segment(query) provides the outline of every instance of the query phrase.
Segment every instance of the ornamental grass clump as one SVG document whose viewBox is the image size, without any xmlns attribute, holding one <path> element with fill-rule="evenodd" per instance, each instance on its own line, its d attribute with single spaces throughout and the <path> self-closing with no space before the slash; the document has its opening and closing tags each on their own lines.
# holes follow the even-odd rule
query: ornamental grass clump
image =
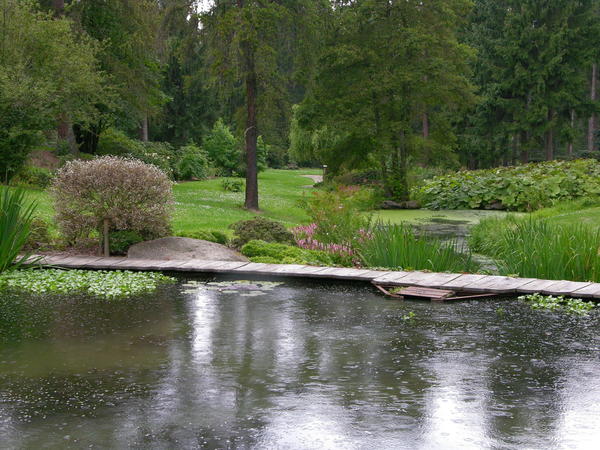
<svg viewBox="0 0 600 450">
<path fill-rule="evenodd" d="M 34 219 L 33 215 L 35 208 L 35 204 L 27 202 L 25 196 L 25 192 L 20 189 L 11 189 L 3 186 L 0 190 L 0 273 L 9 268 L 22 265 L 29 255 L 27 254 L 20 254 L 22 250 L 27 243 L 30 235 L 32 223 Z"/>
<path fill-rule="evenodd" d="M 600 229 L 583 224 L 554 224 L 545 219 L 527 218 L 507 221 L 503 229 L 498 230 L 497 226 L 489 228 L 495 232 L 487 234 L 486 245 L 480 245 L 480 250 L 497 259 L 496 263 L 501 274 L 517 274 L 523 277 L 578 281 L 600 281 Z M 482 225 L 483 232 L 487 225 Z"/>
<path fill-rule="evenodd" d="M 173 203 L 172 183 L 164 172 L 152 165 L 144 163 L 138 160 L 112 156 L 105 156 L 89 161 L 71 161 L 58 171 L 50 192 L 53 197 L 56 213 L 56 221 L 61 232 L 68 243 L 76 243 L 78 240 L 88 238 L 95 233 L 101 233 L 104 221 L 109 221 L 111 231 L 124 230 L 139 232 L 146 239 L 169 235 L 170 229 L 170 219 Z"/>
<path fill-rule="evenodd" d="M 384 225 L 380 223 L 372 229 L 370 239 L 366 239 L 360 246 L 358 252 L 365 267 L 377 267 L 393 269 L 416 270 L 428 270 L 436 272 L 475 272 L 479 270 L 479 264 L 472 259 L 470 252 L 466 249 L 460 252 L 456 250 L 457 245 L 455 241 L 443 242 L 435 238 L 424 236 L 418 236 L 411 227 L 402 224 Z"/>
</svg>

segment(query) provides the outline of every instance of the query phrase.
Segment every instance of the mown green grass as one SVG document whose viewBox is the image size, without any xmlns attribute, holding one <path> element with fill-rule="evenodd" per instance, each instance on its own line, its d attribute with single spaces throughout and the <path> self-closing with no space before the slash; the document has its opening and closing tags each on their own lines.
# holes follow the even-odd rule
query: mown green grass
<svg viewBox="0 0 600 450">
<path fill-rule="evenodd" d="M 243 209 L 244 193 L 227 192 L 222 189 L 220 178 L 202 181 L 179 183 L 174 186 L 174 193 L 176 204 L 173 222 L 173 230 L 175 234 L 183 234 L 199 230 L 227 230 L 229 225 L 240 220 L 252 218 L 255 214 Z M 283 222 L 286 226 L 294 226 L 307 221 L 308 217 L 298 205 L 298 200 L 310 192 L 313 181 L 303 175 L 317 175 L 321 173 L 320 169 L 282 170 L 271 169 L 259 174 L 259 198 L 262 216 Z M 29 190 L 29 198 L 36 201 L 38 205 L 36 215 L 48 221 L 52 221 L 53 211 L 51 200 L 45 191 Z"/>
</svg>

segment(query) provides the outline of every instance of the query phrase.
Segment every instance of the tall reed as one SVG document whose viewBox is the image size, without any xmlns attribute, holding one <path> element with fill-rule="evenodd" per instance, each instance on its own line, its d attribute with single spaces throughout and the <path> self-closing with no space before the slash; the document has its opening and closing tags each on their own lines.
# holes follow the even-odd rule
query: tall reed
<svg viewBox="0 0 600 450">
<path fill-rule="evenodd" d="M 20 254 L 29 237 L 33 215 L 36 205 L 26 200 L 25 191 L 18 189 L 12 189 L 5 187 L 0 187 L 0 273 L 11 267 L 17 267 L 23 264 L 30 254 Z"/>
<path fill-rule="evenodd" d="M 358 252 L 364 265 L 368 267 L 383 267 L 393 269 L 418 270 L 429 270 L 437 272 L 476 272 L 479 268 L 478 263 L 472 259 L 469 251 L 462 252 L 456 251 L 457 241 L 443 242 L 436 238 L 425 236 L 417 236 L 412 227 L 402 224 L 384 225 L 379 222 L 372 230 L 370 239 L 364 241 L 360 246 Z"/>
<path fill-rule="evenodd" d="M 561 279 L 577 281 L 600 281 L 600 229 L 582 224 L 555 224 L 543 219 L 529 218 L 510 222 L 498 233 L 488 235 L 488 249 L 497 260 L 498 268 L 502 274 L 517 274 L 524 277 L 530 277 L 546 279 Z"/>
</svg>

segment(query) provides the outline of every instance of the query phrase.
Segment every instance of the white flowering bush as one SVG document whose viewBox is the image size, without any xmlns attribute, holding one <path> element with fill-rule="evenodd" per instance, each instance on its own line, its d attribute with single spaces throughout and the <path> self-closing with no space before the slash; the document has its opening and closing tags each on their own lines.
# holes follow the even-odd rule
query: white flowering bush
<svg viewBox="0 0 600 450">
<path fill-rule="evenodd" d="M 170 231 L 170 219 L 173 203 L 172 183 L 164 172 L 155 166 L 138 160 L 112 156 L 105 156 L 89 161 L 71 161 L 59 170 L 50 191 L 54 201 L 57 223 L 63 235 L 71 244 L 82 238 L 88 238 L 93 231 L 101 231 L 105 219 L 109 220 L 111 230 L 123 230 L 136 231 L 146 238 L 154 238 L 168 235 Z"/>
</svg>

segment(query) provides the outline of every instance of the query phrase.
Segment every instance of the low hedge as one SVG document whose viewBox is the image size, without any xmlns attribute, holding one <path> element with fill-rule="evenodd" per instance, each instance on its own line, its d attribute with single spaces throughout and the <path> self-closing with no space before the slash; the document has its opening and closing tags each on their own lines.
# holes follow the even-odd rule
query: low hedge
<svg viewBox="0 0 600 450">
<path fill-rule="evenodd" d="M 435 209 L 503 209 L 515 211 L 531 211 L 550 206 L 560 201 L 573 199 L 600 194 L 600 162 L 594 159 L 581 159 L 570 161 L 553 161 L 527 164 L 519 166 L 470 171 L 462 171 L 433 178 L 412 192 L 413 197 L 421 202 L 426 208 Z"/>
<path fill-rule="evenodd" d="M 322 251 L 302 249 L 298 247 L 277 243 L 269 243 L 259 240 L 252 240 L 244 245 L 241 249 L 242 254 L 247 257 L 253 262 L 280 264 L 299 264 L 323 266 L 336 265 L 328 253 Z"/>
</svg>

